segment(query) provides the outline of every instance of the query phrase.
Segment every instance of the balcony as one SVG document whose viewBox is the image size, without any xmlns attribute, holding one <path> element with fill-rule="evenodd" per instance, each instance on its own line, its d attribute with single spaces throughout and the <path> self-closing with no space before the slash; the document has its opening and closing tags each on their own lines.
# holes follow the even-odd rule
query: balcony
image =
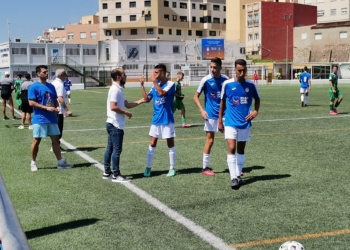
<svg viewBox="0 0 350 250">
<path fill-rule="evenodd" d="M 211 10 L 203 10 L 203 16 L 211 16 Z"/>
<path fill-rule="evenodd" d="M 212 29 L 212 23 L 203 23 L 203 28 L 206 29 Z"/>
</svg>

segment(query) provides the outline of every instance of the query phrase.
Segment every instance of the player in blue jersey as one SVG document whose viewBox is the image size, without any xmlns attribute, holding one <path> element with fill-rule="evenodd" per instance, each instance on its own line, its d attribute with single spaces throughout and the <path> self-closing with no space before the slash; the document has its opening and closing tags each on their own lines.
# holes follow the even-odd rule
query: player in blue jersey
<svg viewBox="0 0 350 250">
<path fill-rule="evenodd" d="M 66 91 L 68 100 L 68 103 L 71 104 L 71 92 L 70 88 L 72 85 L 71 81 L 68 79 L 68 75 L 66 79 L 64 82 L 64 87 Z"/>
<path fill-rule="evenodd" d="M 228 79 L 228 77 L 220 73 L 222 68 L 222 63 L 220 58 L 213 58 L 210 63 L 210 71 L 212 73 L 208 75 L 203 78 L 196 92 L 193 97 L 194 101 L 201 113 L 202 118 L 205 120 L 204 131 L 206 131 L 206 142 L 204 146 L 203 155 L 203 161 L 202 174 L 208 176 L 214 176 L 215 174 L 209 166 L 210 162 L 210 154 L 212 146 L 214 142 L 215 132 L 218 132 L 218 123 L 217 123 L 219 112 L 221 91 L 223 82 Z M 200 102 L 199 98 L 202 92 L 204 92 L 204 109 Z"/>
<path fill-rule="evenodd" d="M 308 69 L 305 65 L 303 73 L 301 73 L 299 78 L 300 84 L 301 103 L 302 108 L 303 107 L 306 107 L 308 104 L 308 94 L 311 89 L 311 76 L 308 72 Z"/>
<path fill-rule="evenodd" d="M 244 149 L 245 151 L 246 141 L 250 141 L 250 132 L 251 122 L 258 114 L 260 103 L 260 99 L 258 91 L 255 84 L 251 81 L 244 79 L 247 72 L 246 61 L 242 59 L 235 60 L 235 78 L 225 81 L 222 88 L 219 116 L 218 121 L 218 129 L 222 132 L 224 132 L 228 147 L 227 162 L 229 169 L 231 180 L 231 185 L 232 189 L 239 189 L 239 187 L 245 183 L 241 178 L 241 174 L 245 160 Z M 253 110 L 251 110 L 252 102 L 253 98 L 255 101 Z M 223 118 L 225 118 L 225 128 L 223 122 Z M 237 148 L 237 155 L 236 152 L 236 146 Z"/>
<path fill-rule="evenodd" d="M 176 154 L 176 149 L 174 141 L 175 135 L 175 129 L 173 112 L 172 108 L 175 94 L 175 86 L 173 82 L 169 81 L 166 77 L 166 66 L 163 64 L 158 64 L 150 76 L 150 78 L 154 85 L 147 95 L 144 86 L 144 77 L 141 78 L 141 86 L 143 98 L 146 103 L 153 99 L 153 105 L 154 111 L 152 119 L 152 123 L 149 134 L 150 136 L 150 142 L 147 154 L 147 166 L 144 172 L 144 177 L 151 177 L 151 169 L 158 138 L 166 139 L 169 150 L 170 169 L 168 174 L 165 176 L 171 177 L 176 174 L 175 168 Z"/>
</svg>

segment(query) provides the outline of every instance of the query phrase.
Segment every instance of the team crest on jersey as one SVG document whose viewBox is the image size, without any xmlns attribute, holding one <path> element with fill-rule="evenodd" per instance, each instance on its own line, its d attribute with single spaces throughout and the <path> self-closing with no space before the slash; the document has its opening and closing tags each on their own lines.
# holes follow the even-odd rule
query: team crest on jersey
<svg viewBox="0 0 350 250">
<path fill-rule="evenodd" d="M 239 105 L 240 103 L 239 98 L 240 100 L 239 96 L 234 96 L 232 102 L 233 100 L 233 104 L 235 105 Z"/>
<path fill-rule="evenodd" d="M 210 98 L 216 98 L 217 95 L 216 92 L 210 92 Z"/>
<path fill-rule="evenodd" d="M 249 92 L 249 88 L 246 88 L 245 91 L 247 94 Z"/>
</svg>

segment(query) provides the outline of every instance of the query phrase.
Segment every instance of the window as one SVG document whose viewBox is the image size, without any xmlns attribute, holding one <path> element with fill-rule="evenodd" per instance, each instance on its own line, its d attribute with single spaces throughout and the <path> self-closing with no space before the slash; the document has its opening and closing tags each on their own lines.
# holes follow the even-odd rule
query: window
<svg viewBox="0 0 350 250">
<path fill-rule="evenodd" d="M 205 5 L 200 4 L 200 7 L 199 5 L 200 10 L 207 10 L 207 6 Z"/>
<path fill-rule="evenodd" d="M 255 40 L 259 40 L 259 34 L 257 33 L 255 33 L 254 38 Z"/>
<path fill-rule="evenodd" d="M 181 36 L 181 30 L 176 30 L 176 35 Z"/>
<path fill-rule="evenodd" d="M 115 29 L 115 36 L 121 36 L 121 29 L 117 29 L 116 31 Z"/>
<path fill-rule="evenodd" d="M 193 16 L 192 18 L 192 22 L 196 22 L 196 16 Z"/>
<path fill-rule="evenodd" d="M 144 1 L 144 6 L 147 7 L 151 7 L 151 1 Z"/>
<path fill-rule="evenodd" d="M 318 18 L 320 16 L 324 16 L 324 10 L 318 10 L 317 13 Z"/>
<path fill-rule="evenodd" d="M 151 14 L 146 14 L 145 16 L 145 20 L 148 21 L 152 20 L 151 19 Z"/>
<path fill-rule="evenodd" d="M 173 46 L 173 53 L 180 53 L 180 49 L 179 46 L 175 45 L 177 46 Z"/>
<path fill-rule="evenodd" d="M 66 37 L 62 37 L 62 43 L 65 43 L 66 41 Z"/>
<path fill-rule="evenodd" d="M 173 1 L 172 3 L 172 7 L 175 8 L 177 7 L 177 3 Z"/>
<path fill-rule="evenodd" d="M 245 54 L 245 47 L 240 47 L 240 54 Z"/>
<path fill-rule="evenodd" d="M 136 2 L 129 2 L 129 7 L 132 8 L 136 8 Z"/>
<path fill-rule="evenodd" d="M 55 38 L 55 43 L 60 43 L 60 38 Z"/>
<path fill-rule="evenodd" d="M 66 51 L 66 55 L 80 55 L 80 49 L 78 48 L 67 48 Z"/>
<path fill-rule="evenodd" d="M 192 3 L 192 9 L 196 9 L 196 4 L 194 3 Z"/>
<path fill-rule="evenodd" d="M 90 21 L 88 21 L 88 24 L 92 24 L 92 22 Z"/>
<path fill-rule="evenodd" d="M 115 4 L 116 8 L 121 8 L 121 2 L 116 2 L 116 6 Z"/>
<path fill-rule="evenodd" d="M 315 79 L 328 79 L 330 72 L 331 74 L 331 70 L 330 66 L 322 66 L 316 65 L 318 66 L 312 66 L 312 78 Z"/>
<path fill-rule="evenodd" d="M 213 23 L 220 23 L 220 18 L 213 18 Z"/>
<path fill-rule="evenodd" d="M 308 39 L 307 38 L 307 33 L 302 33 L 301 35 L 301 39 L 304 40 Z"/>
<path fill-rule="evenodd" d="M 167 21 L 169 21 L 169 15 L 165 14 L 164 16 L 164 20 Z"/>
<path fill-rule="evenodd" d="M 218 5 L 213 5 L 213 10 L 215 11 L 219 11 L 220 10 L 220 6 Z"/>
<path fill-rule="evenodd" d="M 150 45 L 149 48 L 149 52 L 152 53 L 157 53 L 157 47 L 154 45 Z"/>
<path fill-rule="evenodd" d="M 164 1 L 164 7 L 169 7 L 169 1 Z"/>
<path fill-rule="evenodd" d="M 111 30 L 105 30 L 105 35 L 107 36 L 111 36 L 112 34 Z"/>
<path fill-rule="evenodd" d="M 226 12 L 226 6 L 223 6 L 223 11 Z"/>
<path fill-rule="evenodd" d="M 154 32 L 153 28 L 147 28 L 147 35 L 154 34 Z"/>
<path fill-rule="evenodd" d="M 126 64 L 121 67 L 125 70 L 138 70 L 139 69 L 138 64 Z M 152 66 L 154 67 L 153 64 Z"/>
<path fill-rule="evenodd" d="M 103 3 L 102 5 L 102 9 L 108 9 L 108 4 L 107 3 Z"/>
<path fill-rule="evenodd" d="M 248 37 L 248 41 L 251 41 L 253 38 L 252 34 L 249 34 Z"/>
<path fill-rule="evenodd" d="M 86 32 L 81 32 L 80 35 L 80 39 L 86 39 Z"/>
<path fill-rule="evenodd" d="M 209 36 L 216 36 L 216 31 L 209 31 Z"/>
<path fill-rule="evenodd" d="M 348 8 L 341 8 L 341 15 L 345 15 L 348 14 Z"/>
<path fill-rule="evenodd" d="M 169 35 L 172 35 L 172 29 L 169 29 Z"/>
<path fill-rule="evenodd" d="M 131 29 L 130 31 L 132 32 L 129 34 L 133 35 L 137 35 L 137 29 Z"/>
<path fill-rule="evenodd" d="M 93 39 L 97 39 L 97 33 L 95 32 L 91 32 L 90 34 L 90 38 Z"/>
<path fill-rule="evenodd" d="M 192 36 L 192 30 L 188 30 L 188 36 Z"/>
<path fill-rule="evenodd" d="M 12 54 L 23 55 L 27 55 L 27 48 L 12 48 Z"/>
<path fill-rule="evenodd" d="M 183 3 L 181 1 L 179 5 L 181 9 L 187 9 L 187 3 Z"/>
<path fill-rule="evenodd" d="M 136 21 L 136 15 L 130 15 L 130 21 Z"/>
<path fill-rule="evenodd" d="M 96 49 L 83 49 L 83 55 L 96 55 Z"/>
<path fill-rule="evenodd" d="M 187 16 L 180 16 L 180 22 L 187 22 Z"/>
<path fill-rule="evenodd" d="M 349 37 L 348 36 L 346 30 L 345 32 L 343 31 L 344 32 L 340 32 L 339 36 L 341 39 Z"/>
<path fill-rule="evenodd" d="M 314 35 L 314 39 L 317 40 L 321 40 L 322 38 L 322 33 L 315 33 Z"/>
<path fill-rule="evenodd" d="M 107 23 L 108 21 L 108 17 L 103 17 L 103 23 Z"/>
<path fill-rule="evenodd" d="M 116 22 L 121 22 L 122 20 L 122 16 L 116 16 Z"/>
<path fill-rule="evenodd" d="M 211 23 L 211 16 L 205 16 L 201 18 L 200 17 L 200 22 L 203 23 Z"/>
<path fill-rule="evenodd" d="M 196 30 L 196 36 L 203 36 L 203 32 L 199 30 Z"/>
<path fill-rule="evenodd" d="M 330 15 L 336 15 L 336 9 L 331 9 L 330 12 L 331 10 Z"/>
<path fill-rule="evenodd" d="M 223 21 L 224 24 L 226 24 L 226 18 L 224 18 Z"/>
<path fill-rule="evenodd" d="M 173 21 L 176 21 L 177 19 L 177 15 L 173 15 Z"/>
<path fill-rule="evenodd" d="M 74 33 L 68 33 L 68 40 L 73 40 L 74 38 Z"/>
<path fill-rule="evenodd" d="M 158 30 L 158 34 L 162 34 L 160 35 L 164 34 L 163 28 L 159 28 Z"/>
</svg>

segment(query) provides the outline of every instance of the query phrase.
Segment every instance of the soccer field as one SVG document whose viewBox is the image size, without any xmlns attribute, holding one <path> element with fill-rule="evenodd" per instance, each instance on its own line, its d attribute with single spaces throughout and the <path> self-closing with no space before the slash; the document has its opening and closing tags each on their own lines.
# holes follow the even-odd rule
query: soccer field
<svg viewBox="0 0 350 250">
<path fill-rule="evenodd" d="M 226 160 L 226 143 L 221 133 L 217 133 L 211 156 L 211 166 L 217 174 L 213 178 L 201 175 L 202 155 L 205 138 L 202 119 L 192 99 L 196 87 L 184 87 L 187 122 L 195 125 L 190 128 L 181 128 L 180 111 L 174 113 L 177 126 L 175 144 L 177 149 L 176 176 L 172 178 L 165 178 L 169 168 L 168 149 L 164 140 L 159 140 L 154 158 L 151 178 L 143 178 L 149 139 L 148 135 L 153 109 L 151 103 L 131 109 L 133 116 L 126 124 L 121 165 L 122 174 L 132 178 L 132 183 L 123 185 L 102 179 L 103 156 L 107 140 L 105 126 L 107 89 L 73 90 L 70 108 L 75 116 L 64 119 L 63 148 L 70 149 L 63 157 L 76 166 L 72 169 L 58 170 L 54 154 L 50 152 L 50 139 L 42 140 L 37 160 L 39 171 L 32 173 L 30 169 L 30 146 L 32 139 L 32 130 L 18 130 L 19 121 L 0 121 L 1 151 L 0 171 L 32 249 L 44 250 L 51 249 L 213 249 L 276 250 L 286 240 L 298 240 L 309 250 L 348 250 L 350 239 L 350 173 L 349 169 L 350 129 L 350 85 L 340 85 L 344 100 L 339 107 L 337 116 L 329 116 L 329 102 L 328 85 L 314 85 L 309 96 L 309 107 L 300 107 L 299 85 L 258 85 L 261 98 L 260 112 L 253 124 L 251 142 L 247 143 L 244 180 L 248 183 L 237 190 L 231 190 Z M 126 88 L 125 93 L 129 102 L 141 98 L 140 88 Z"/>
</svg>

